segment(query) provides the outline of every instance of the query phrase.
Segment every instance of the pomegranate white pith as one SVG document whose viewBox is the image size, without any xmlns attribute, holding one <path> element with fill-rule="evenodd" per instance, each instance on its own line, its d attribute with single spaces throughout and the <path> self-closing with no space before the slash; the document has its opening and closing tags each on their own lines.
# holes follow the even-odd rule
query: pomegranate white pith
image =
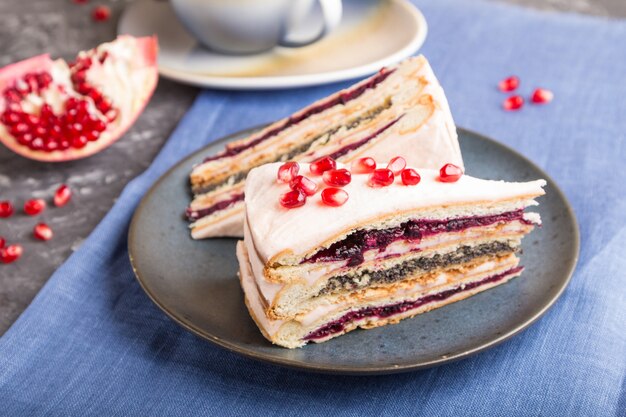
<svg viewBox="0 0 626 417">
<path fill-rule="evenodd" d="M 69 65 L 61 59 L 53 61 L 48 55 L 41 55 L 0 69 L 0 141 L 16 153 L 31 159 L 54 162 L 78 159 L 93 155 L 116 141 L 132 124 L 143 109 L 155 88 L 158 77 L 156 66 L 157 42 L 155 37 L 136 38 L 129 36 L 120 36 L 115 41 L 103 44 L 91 50 L 80 52 L 75 61 Z"/>
</svg>

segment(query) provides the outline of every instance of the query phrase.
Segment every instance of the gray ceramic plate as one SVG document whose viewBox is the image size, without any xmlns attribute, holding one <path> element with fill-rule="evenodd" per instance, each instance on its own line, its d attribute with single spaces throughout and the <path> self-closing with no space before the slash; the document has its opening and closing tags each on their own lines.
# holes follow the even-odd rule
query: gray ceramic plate
<svg viewBox="0 0 626 417">
<path fill-rule="evenodd" d="M 578 227 L 572 210 L 564 195 L 546 173 L 516 152 L 494 141 L 460 128 L 460 140 L 468 174 L 482 178 L 524 181 L 539 178 L 547 179 L 546 196 L 540 198 L 539 210 L 544 224 L 524 240 L 522 262 L 527 268 L 520 278 L 465 300 L 393 325 L 369 330 L 358 330 L 322 344 L 311 344 L 301 349 L 290 350 L 275 346 L 264 339 L 248 314 L 236 274 L 238 269 L 235 253 L 235 239 L 191 240 L 182 214 L 189 200 L 188 175 L 193 164 L 221 149 L 226 141 L 237 139 L 251 131 L 241 132 L 214 143 L 184 159 L 169 171 L 149 190 L 135 213 L 129 232 L 129 249 L 131 261 L 139 282 L 152 300 L 177 323 L 199 336 L 227 349 L 255 359 L 316 372 L 351 374 L 381 374 L 421 369 L 464 358 L 496 345 L 523 330 L 539 318 L 556 300 L 566 287 L 577 262 L 579 247 Z"/>
</svg>

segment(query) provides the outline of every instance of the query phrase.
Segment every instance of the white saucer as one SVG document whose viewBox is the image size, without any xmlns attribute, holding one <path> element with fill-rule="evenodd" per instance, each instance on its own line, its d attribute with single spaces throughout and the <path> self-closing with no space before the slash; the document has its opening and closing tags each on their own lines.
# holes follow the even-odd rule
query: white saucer
<svg viewBox="0 0 626 417">
<path fill-rule="evenodd" d="M 262 54 L 242 56 L 233 56 L 216 53 L 201 47 L 185 30 L 174 15 L 169 2 L 153 0 L 140 0 L 129 5 L 120 20 L 118 28 L 119 33 L 141 36 L 154 34 L 158 35 L 160 48 L 158 63 L 161 75 L 184 83 L 221 89 L 274 89 L 290 87 L 315 85 L 351 79 L 374 73 L 382 67 L 393 64 L 415 53 L 425 40 L 427 29 L 426 21 L 420 11 L 406 0 L 343 0 L 344 10 L 342 22 L 337 30 L 325 39 L 310 46 L 295 49 L 277 48 Z M 318 19 L 309 19 L 314 23 Z"/>
</svg>

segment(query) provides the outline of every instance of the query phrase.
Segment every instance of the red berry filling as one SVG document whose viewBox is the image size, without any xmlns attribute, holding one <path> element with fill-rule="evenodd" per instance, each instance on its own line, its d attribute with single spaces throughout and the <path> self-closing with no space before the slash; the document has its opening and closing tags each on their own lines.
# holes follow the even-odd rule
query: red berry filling
<svg viewBox="0 0 626 417">
<path fill-rule="evenodd" d="M 511 275 L 521 271 L 524 267 L 516 267 L 501 273 L 491 276 L 478 281 L 469 283 L 420 298 L 414 301 L 405 301 L 393 304 L 377 307 L 369 307 L 354 311 L 350 311 L 340 318 L 324 325 L 303 338 L 303 340 L 310 340 L 321 339 L 344 331 L 347 324 L 365 319 L 371 317 L 386 318 L 412 310 L 416 309 L 426 304 L 445 300 L 458 293 L 471 290 L 487 284 L 500 281 Z"/>
</svg>

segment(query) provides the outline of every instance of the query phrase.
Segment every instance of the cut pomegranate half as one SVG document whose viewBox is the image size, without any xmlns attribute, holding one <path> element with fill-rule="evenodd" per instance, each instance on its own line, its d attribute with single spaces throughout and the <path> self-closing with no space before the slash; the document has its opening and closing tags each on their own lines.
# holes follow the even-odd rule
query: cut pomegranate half
<svg viewBox="0 0 626 417">
<path fill-rule="evenodd" d="M 0 141 L 11 150 L 27 158 L 43 161 L 54 162 L 84 158 L 96 153 L 112 144 L 131 126 L 153 93 L 158 77 L 156 65 L 157 45 L 156 37 L 135 38 L 124 34 L 112 42 L 102 44 L 92 50 L 80 52 L 75 62 L 68 64 L 61 59 L 53 61 L 48 55 L 41 55 L 10 65 L 0 69 Z"/>
</svg>

